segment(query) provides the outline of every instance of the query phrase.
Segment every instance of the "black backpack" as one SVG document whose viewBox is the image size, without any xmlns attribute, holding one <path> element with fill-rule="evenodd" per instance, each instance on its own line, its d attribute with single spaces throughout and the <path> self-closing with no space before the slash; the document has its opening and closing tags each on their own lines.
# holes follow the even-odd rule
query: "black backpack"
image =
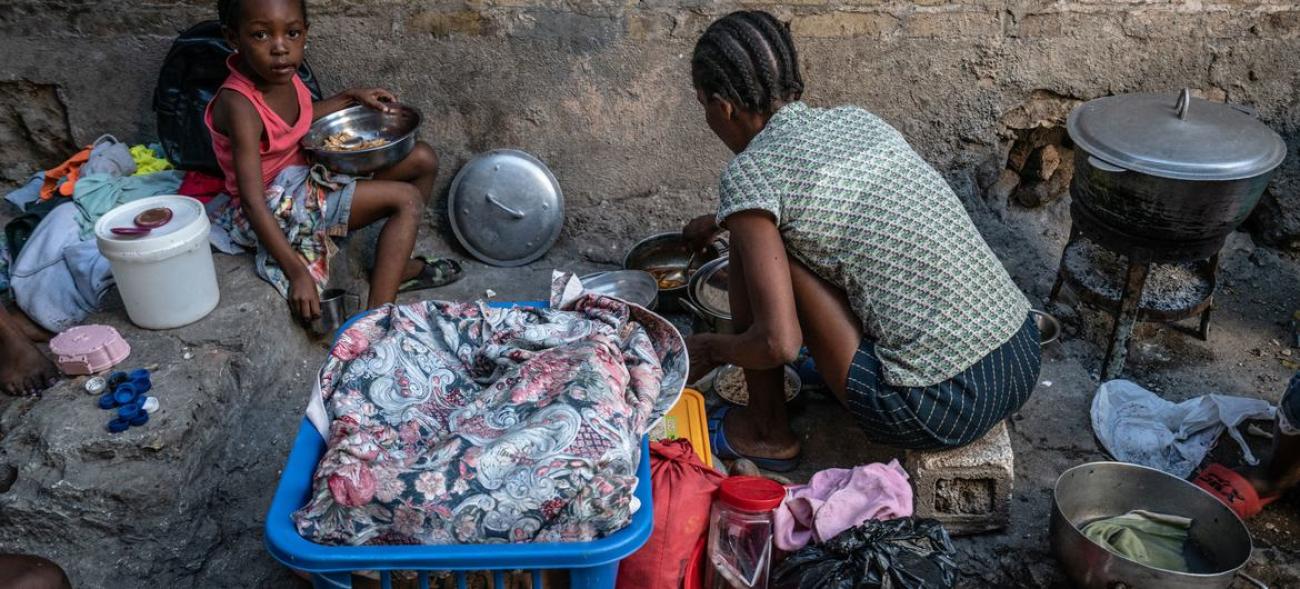
<svg viewBox="0 0 1300 589">
<path fill-rule="evenodd" d="M 153 98 L 153 109 L 156 113 L 158 135 L 167 159 L 178 169 L 199 171 L 220 176 L 221 171 L 216 161 L 209 132 L 204 121 L 205 108 L 229 74 L 225 61 L 233 52 L 224 39 L 219 21 L 203 21 L 181 33 L 173 43 L 162 65 Z M 316 101 L 322 97 L 316 77 L 305 60 L 297 72 Z"/>
</svg>

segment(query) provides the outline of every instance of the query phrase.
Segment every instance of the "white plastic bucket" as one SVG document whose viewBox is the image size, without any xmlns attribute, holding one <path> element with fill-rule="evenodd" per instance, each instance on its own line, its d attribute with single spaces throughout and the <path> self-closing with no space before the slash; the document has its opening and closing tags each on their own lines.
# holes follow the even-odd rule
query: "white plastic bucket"
<svg viewBox="0 0 1300 589">
<path fill-rule="evenodd" d="M 216 307 L 220 298 L 213 260 L 208 241 L 210 226 L 203 204 L 193 198 L 176 195 L 167 195 L 138 200 L 116 207 L 99 219 L 94 228 L 99 250 L 110 262 L 115 280 L 130 320 L 138 326 L 149 329 L 170 329 L 190 324 L 204 317 Z M 141 212 L 155 208 L 169 208 L 172 212 L 171 220 L 142 237 L 126 237 L 113 234 L 111 229 L 117 227 L 135 227 L 135 219 Z"/>
</svg>

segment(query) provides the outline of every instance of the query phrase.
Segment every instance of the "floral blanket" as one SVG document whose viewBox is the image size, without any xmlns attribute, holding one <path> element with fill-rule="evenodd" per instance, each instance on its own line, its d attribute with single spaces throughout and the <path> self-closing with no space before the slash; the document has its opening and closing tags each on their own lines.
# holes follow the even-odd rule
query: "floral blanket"
<svg viewBox="0 0 1300 589">
<path fill-rule="evenodd" d="M 582 294 L 561 309 L 491 309 L 480 303 L 429 302 L 381 308 L 358 321 L 340 336 L 319 376 L 319 401 L 328 417 L 327 450 L 317 468 L 310 502 L 293 515 L 298 531 L 305 538 L 324 544 L 421 544 L 586 541 L 623 528 L 630 519 L 642 436 L 676 400 L 684 384 L 688 364 L 680 334 L 660 316 L 612 298 Z"/>
</svg>

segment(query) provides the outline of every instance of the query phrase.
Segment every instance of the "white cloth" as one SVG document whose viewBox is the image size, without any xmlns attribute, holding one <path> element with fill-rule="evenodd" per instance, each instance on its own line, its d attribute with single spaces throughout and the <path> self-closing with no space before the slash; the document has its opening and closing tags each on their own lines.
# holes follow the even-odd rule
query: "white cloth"
<svg viewBox="0 0 1300 589">
<path fill-rule="evenodd" d="M 1276 410 L 1268 401 L 1215 394 L 1201 396 L 1178 403 L 1171 402 L 1128 380 L 1112 380 L 1101 385 L 1094 398 L 1091 409 L 1092 427 L 1103 447 L 1117 460 L 1151 467 L 1184 478 L 1191 475 L 1225 429 L 1241 448 L 1246 462 L 1252 465 L 1259 463 L 1236 428 L 1245 420 L 1273 420 Z"/>
</svg>

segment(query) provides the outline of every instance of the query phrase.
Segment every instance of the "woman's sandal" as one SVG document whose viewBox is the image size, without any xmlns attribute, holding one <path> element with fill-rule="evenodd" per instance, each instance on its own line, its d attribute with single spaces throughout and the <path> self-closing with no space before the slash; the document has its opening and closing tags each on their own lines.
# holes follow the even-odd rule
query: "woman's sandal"
<svg viewBox="0 0 1300 589">
<path fill-rule="evenodd" d="M 1260 497 L 1253 485 L 1241 474 L 1218 463 L 1212 463 L 1196 475 L 1192 482 L 1197 486 L 1213 495 L 1233 511 L 1244 521 L 1256 515 L 1267 506 L 1279 498 L 1280 496 Z"/>
<path fill-rule="evenodd" d="M 724 460 L 733 460 L 744 458 L 752 462 L 762 470 L 781 473 L 793 471 L 799 466 L 800 461 L 799 457 L 785 459 L 767 458 L 743 455 L 733 449 L 727 440 L 724 430 L 725 415 L 735 407 L 729 405 L 724 405 L 714 410 L 708 417 L 708 428 L 710 432 L 710 444 L 717 457 Z"/>
<path fill-rule="evenodd" d="M 463 277 L 463 270 L 460 264 L 454 260 L 442 258 L 437 259 L 427 256 L 418 256 L 414 259 L 420 260 L 423 264 L 420 273 L 414 278 L 406 281 L 401 284 L 398 292 L 403 293 L 441 287 L 455 282 Z"/>
</svg>

